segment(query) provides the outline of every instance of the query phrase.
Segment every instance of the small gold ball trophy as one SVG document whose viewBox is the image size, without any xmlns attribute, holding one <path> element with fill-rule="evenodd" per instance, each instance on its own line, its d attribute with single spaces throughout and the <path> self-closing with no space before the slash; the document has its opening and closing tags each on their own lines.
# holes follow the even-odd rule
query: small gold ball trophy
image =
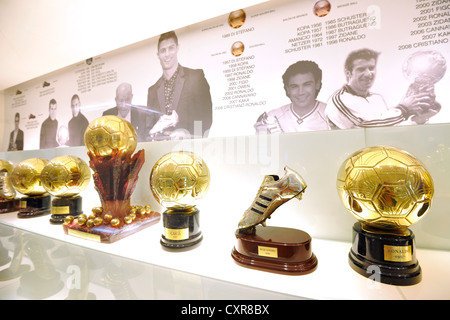
<svg viewBox="0 0 450 320">
<path fill-rule="evenodd" d="M 11 181 L 15 190 L 26 196 L 20 199 L 20 208 L 18 214 L 18 218 L 28 218 L 42 215 L 50 213 L 51 203 L 51 197 L 42 186 L 41 179 L 41 174 L 42 170 L 48 162 L 48 160 L 40 158 L 31 158 L 21 162 L 14 167 L 11 176 Z"/>
<path fill-rule="evenodd" d="M 404 286 L 419 283 L 422 277 L 419 263 L 416 257 L 414 235 L 408 227 L 416 223 L 424 217 L 430 208 L 434 190 L 432 177 L 421 162 L 411 154 L 397 148 L 388 146 L 375 146 L 362 149 L 354 153 L 341 165 L 337 177 L 337 190 L 343 205 L 358 221 L 353 227 L 353 241 L 349 256 L 349 264 L 357 272 L 364 276 L 383 283 Z"/>
<path fill-rule="evenodd" d="M 18 211 L 20 204 L 20 199 L 16 198 L 16 192 L 11 182 L 10 176 L 13 170 L 13 165 L 9 162 L 4 160 L 0 160 L 0 213 L 5 213 L 9 212 Z"/>
<path fill-rule="evenodd" d="M 103 116 L 91 122 L 86 130 L 84 138 L 88 152 L 90 168 L 94 171 L 93 178 L 101 203 L 101 207 L 94 207 L 90 215 L 80 214 L 77 219 L 71 216 L 67 216 L 63 224 L 64 232 L 68 234 L 100 242 L 112 243 L 160 221 L 160 214 L 151 210 L 150 205 L 141 206 L 131 205 L 130 199 L 138 180 L 138 174 L 144 162 L 145 150 L 141 150 L 132 156 L 137 146 L 137 137 L 135 129 L 128 121 L 116 116 Z"/>
<path fill-rule="evenodd" d="M 62 224 L 67 216 L 77 217 L 83 213 L 82 208 L 82 197 L 78 195 L 88 186 L 90 179 L 90 170 L 88 165 L 80 158 L 66 155 L 57 157 L 51 160 L 43 169 L 41 173 L 41 181 L 44 188 L 47 192 L 53 196 L 50 222 L 56 224 Z"/>
<path fill-rule="evenodd" d="M 210 172 L 205 162 L 197 155 L 191 152 L 180 151 L 167 154 L 157 161 L 152 170 L 150 177 L 150 184 L 152 192 L 157 201 L 163 206 L 167 208 L 163 214 L 163 218 L 164 232 L 161 238 L 160 242 L 163 247 L 171 249 L 178 249 L 191 247 L 201 242 L 203 236 L 200 229 L 199 218 L 200 211 L 196 206 L 197 201 L 204 197 L 209 188 L 210 180 Z"/>
</svg>

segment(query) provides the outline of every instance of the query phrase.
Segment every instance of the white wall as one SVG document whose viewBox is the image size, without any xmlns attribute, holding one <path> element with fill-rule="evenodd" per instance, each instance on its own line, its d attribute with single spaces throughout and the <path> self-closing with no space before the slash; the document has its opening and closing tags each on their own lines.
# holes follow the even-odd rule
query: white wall
<svg viewBox="0 0 450 320">
<path fill-rule="evenodd" d="M 0 91 L 26 81 L 91 57 L 96 56 L 157 35 L 164 32 L 180 28 L 265 1 L 257 0 L 230 0 L 224 1 L 192 0 L 188 1 L 180 0 L 149 1 L 141 0 L 16 0 L 12 1 L 0 0 L 0 41 L 1 45 L 0 56 Z"/>
</svg>

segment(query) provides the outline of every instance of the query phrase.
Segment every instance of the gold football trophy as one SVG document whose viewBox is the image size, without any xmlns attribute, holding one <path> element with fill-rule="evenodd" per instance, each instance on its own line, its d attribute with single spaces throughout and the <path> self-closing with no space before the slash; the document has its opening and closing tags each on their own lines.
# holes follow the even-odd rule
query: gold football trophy
<svg viewBox="0 0 450 320">
<path fill-rule="evenodd" d="M 11 182 L 10 176 L 13 169 L 13 165 L 9 162 L 4 160 L 0 160 L 0 213 L 5 213 L 19 210 L 20 199 L 16 198 L 16 192 Z"/>
<path fill-rule="evenodd" d="M 67 216 L 71 214 L 75 219 L 78 215 L 83 213 L 82 208 L 82 198 L 78 195 L 88 186 L 90 179 L 90 170 L 88 165 L 80 158 L 73 156 L 60 156 L 51 160 L 43 169 L 41 173 L 41 181 L 44 188 L 47 192 L 55 197 L 52 201 L 51 215 L 50 222 L 56 224 L 62 224 Z"/>
<path fill-rule="evenodd" d="M 266 226 L 266 221 L 277 208 L 294 198 L 301 199 L 307 185 L 301 176 L 289 167 L 285 167 L 283 178 L 276 175 L 266 175 L 251 205 L 245 212 L 239 223 L 235 234 L 237 241 L 231 255 L 234 260 L 243 266 L 276 273 L 295 275 L 300 275 L 310 273 L 316 269 L 318 261 L 311 248 L 311 238 L 309 234 L 301 230 L 290 228 Z"/>
<path fill-rule="evenodd" d="M 203 238 L 199 222 L 199 209 L 196 208 L 197 201 L 204 197 L 209 188 L 210 180 L 210 175 L 209 170 L 205 162 L 200 157 L 193 153 L 180 151 L 167 154 L 157 161 L 152 170 L 150 177 L 150 184 L 152 192 L 157 201 L 167 209 L 163 214 L 163 218 L 164 232 L 161 238 L 161 243 L 164 247 L 176 249 L 190 247 L 200 242 Z"/>
<path fill-rule="evenodd" d="M 131 205 L 130 199 L 138 180 L 138 174 L 144 162 L 145 150 L 141 150 L 132 156 L 137 146 L 137 137 L 135 129 L 128 121 L 116 116 L 103 116 L 91 122 L 86 130 L 84 138 L 88 152 L 90 168 L 94 171 L 93 178 L 102 206 L 93 208 L 91 215 L 80 214 L 77 219 L 67 215 L 63 225 L 64 231 L 68 234 L 101 242 L 111 243 L 156 223 L 160 220 L 160 214 L 152 211 L 149 205 L 141 206 Z"/>
<path fill-rule="evenodd" d="M 430 208 L 434 190 L 432 177 L 421 162 L 411 154 L 397 148 L 388 146 L 375 146 L 361 149 L 350 156 L 340 167 L 337 177 L 337 188 L 339 196 L 344 206 L 358 221 L 353 227 L 353 241 L 349 256 L 349 264 L 354 270 L 363 275 L 384 283 L 396 285 L 412 285 L 421 281 L 421 269 L 417 259 L 413 232 L 408 227 L 416 223 L 423 218 Z"/>
<path fill-rule="evenodd" d="M 16 165 L 13 170 L 11 176 L 11 181 L 16 191 L 26 196 L 20 199 L 20 207 L 18 215 L 19 218 L 26 218 L 38 216 L 50 213 L 51 201 L 51 197 L 42 186 L 41 179 L 41 174 L 42 170 L 48 162 L 48 160 L 40 158 L 32 158 L 23 161 Z"/>
</svg>

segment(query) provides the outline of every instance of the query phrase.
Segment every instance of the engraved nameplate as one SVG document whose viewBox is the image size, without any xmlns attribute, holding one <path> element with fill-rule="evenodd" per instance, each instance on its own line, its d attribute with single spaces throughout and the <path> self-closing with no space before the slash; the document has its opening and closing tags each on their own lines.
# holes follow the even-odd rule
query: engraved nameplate
<svg viewBox="0 0 450 320">
<path fill-rule="evenodd" d="M 278 252 L 277 248 L 261 246 L 258 246 L 258 255 L 261 256 L 267 257 L 278 258 Z"/>
<path fill-rule="evenodd" d="M 393 246 L 385 245 L 384 248 L 384 260 L 386 261 L 399 262 L 407 262 L 412 260 L 412 251 L 411 246 Z"/>
<path fill-rule="evenodd" d="M 85 239 L 90 240 L 96 241 L 97 242 L 101 242 L 101 238 L 100 235 L 96 234 L 89 233 L 73 229 L 68 229 L 68 234 L 74 236 Z"/>
<path fill-rule="evenodd" d="M 177 229 L 173 229 L 165 228 L 165 237 L 170 240 L 184 240 L 189 239 L 189 228 Z"/>
</svg>

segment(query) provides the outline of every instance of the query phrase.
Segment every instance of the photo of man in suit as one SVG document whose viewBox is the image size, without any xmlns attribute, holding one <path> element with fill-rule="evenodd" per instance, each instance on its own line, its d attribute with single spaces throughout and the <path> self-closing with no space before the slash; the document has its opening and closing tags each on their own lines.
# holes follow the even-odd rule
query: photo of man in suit
<svg viewBox="0 0 450 320">
<path fill-rule="evenodd" d="M 20 114 L 16 112 L 15 117 L 15 126 L 14 130 L 10 133 L 10 137 L 9 142 L 8 151 L 12 151 L 23 150 L 24 136 L 24 132 L 19 128 L 20 118 Z"/>
<path fill-rule="evenodd" d="M 49 103 L 49 115 L 47 119 L 42 123 L 40 133 L 40 149 L 55 148 L 59 146 L 58 142 L 57 142 L 56 138 L 58 127 L 58 121 L 56 118 L 57 103 L 55 99 L 51 99 Z"/>
<path fill-rule="evenodd" d="M 158 48 L 157 55 L 161 65 L 163 73 L 161 77 L 148 90 L 147 106 L 151 109 L 158 111 L 163 114 L 152 113 L 148 113 L 147 120 L 147 127 L 149 136 L 148 140 L 167 140 L 174 139 L 206 137 L 212 124 L 212 103 L 210 91 L 210 87 L 205 77 L 203 70 L 199 69 L 190 69 L 179 64 L 178 57 L 178 52 L 179 48 L 177 35 L 172 31 L 160 35 L 158 43 Z"/>
<path fill-rule="evenodd" d="M 127 83 L 121 83 L 116 89 L 116 94 L 115 98 L 116 106 L 107 110 L 103 112 L 103 116 L 109 115 L 113 115 L 118 116 L 126 120 L 132 124 L 136 131 L 138 138 L 138 142 L 144 141 L 146 132 L 145 131 L 145 116 L 143 116 L 142 112 L 132 104 L 133 95 L 132 88 L 131 84 Z"/>
</svg>

